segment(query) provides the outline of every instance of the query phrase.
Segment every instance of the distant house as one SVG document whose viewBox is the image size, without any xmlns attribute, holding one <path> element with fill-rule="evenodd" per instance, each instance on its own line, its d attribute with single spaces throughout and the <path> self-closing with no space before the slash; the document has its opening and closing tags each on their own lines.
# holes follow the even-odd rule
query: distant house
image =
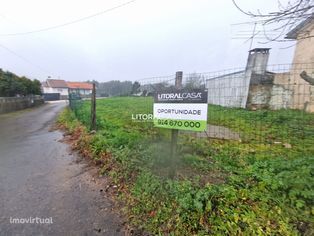
<svg viewBox="0 0 314 236">
<path fill-rule="evenodd" d="M 60 94 L 60 99 L 67 99 L 68 97 L 68 87 L 67 83 L 64 80 L 48 79 L 46 81 L 42 83 L 42 86 L 43 94 Z"/>
<path fill-rule="evenodd" d="M 72 91 L 78 94 L 86 96 L 86 95 L 90 95 L 92 93 L 93 85 L 91 83 L 81 82 L 67 82 L 67 85 L 70 91 Z"/>
<path fill-rule="evenodd" d="M 83 97 L 89 97 L 92 92 L 93 87 L 91 83 L 81 82 L 66 82 L 65 80 L 47 79 L 46 81 L 42 82 L 42 91 L 45 98 L 49 98 L 46 100 L 59 100 L 68 99 L 69 93 L 75 93 L 80 95 Z"/>
</svg>

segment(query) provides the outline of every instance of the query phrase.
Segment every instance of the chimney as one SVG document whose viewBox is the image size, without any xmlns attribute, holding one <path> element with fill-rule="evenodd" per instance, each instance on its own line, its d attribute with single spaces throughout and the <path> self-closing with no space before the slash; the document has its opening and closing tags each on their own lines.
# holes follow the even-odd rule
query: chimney
<svg viewBox="0 0 314 236">
<path fill-rule="evenodd" d="M 258 74 L 261 75 L 265 73 L 266 71 L 267 66 L 269 57 L 269 52 L 270 48 L 255 48 L 251 50 L 250 49 L 247 62 L 246 71 L 250 71 L 249 70 L 254 74 Z"/>
</svg>

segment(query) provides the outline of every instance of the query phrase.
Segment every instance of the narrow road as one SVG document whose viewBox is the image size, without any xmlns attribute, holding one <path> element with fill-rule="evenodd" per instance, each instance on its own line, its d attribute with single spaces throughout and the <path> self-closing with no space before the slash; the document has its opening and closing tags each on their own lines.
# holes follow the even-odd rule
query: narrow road
<svg viewBox="0 0 314 236">
<path fill-rule="evenodd" d="M 122 221 L 112 210 L 112 203 L 105 195 L 101 188 L 105 179 L 93 178 L 93 170 L 86 163 L 77 161 L 78 157 L 68 151 L 69 147 L 60 141 L 63 136 L 59 131 L 49 131 L 49 127 L 54 121 L 58 113 L 65 107 L 65 103 L 54 103 L 44 105 L 38 108 L 8 114 L 0 115 L 0 235 L 24 235 L 28 236 L 41 235 L 124 235 Z M 33 218 L 34 223 L 22 223 L 24 219 Z M 19 218 L 20 223 L 11 223 L 14 218 Z M 48 218 L 46 223 L 40 223 L 38 218 L 42 220 Z"/>
</svg>

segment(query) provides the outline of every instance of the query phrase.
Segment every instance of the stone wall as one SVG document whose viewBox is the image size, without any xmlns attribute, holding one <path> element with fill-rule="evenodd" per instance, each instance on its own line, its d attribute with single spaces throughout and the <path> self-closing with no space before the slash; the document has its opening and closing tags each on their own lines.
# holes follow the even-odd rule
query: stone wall
<svg viewBox="0 0 314 236">
<path fill-rule="evenodd" d="M 284 109 L 296 109 L 303 110 L 307 112 L 314 112 L 314 86 L 310 86 L 306 81 L 304 81 L 296 71 L 289 71 L 291 72 L 273 74 L 274 78 L 266 83 L 251 83 L 249 91 L 247 107 L 249 109 L 269 109 L 273 110 Z"/>
<path fill-rule="evenodd" d="M 281 92 L 281 99 L 283 99 L 283 106 L 280 108 L 286 108 L 303 110 L 307 112 L 314 112 L 314 87 L 304 80 L 300 75 L 303 70 L 309 75 L 313 77 L 314 73 L 311 73 L 314 69 L 311 68 L 311 65 L 307 64 L 300 64 L 298 65 L 292 65 L 290 72 L 284 73 L 279 73 L 275 75 L 274 85 L 273 92 L 276 96 L 278 98 Z M 276 101 L 274 99 L 273 103 Z"/>
<path fill-rule="evenodd" d="M 40 105 L 44 103 L 44 98 L 43 100 L 42 96 L 28 96 L 26 97 L 0 97 L 0 114 L 11 112 L 28 108 L 33 107 Z"/>
</svg>

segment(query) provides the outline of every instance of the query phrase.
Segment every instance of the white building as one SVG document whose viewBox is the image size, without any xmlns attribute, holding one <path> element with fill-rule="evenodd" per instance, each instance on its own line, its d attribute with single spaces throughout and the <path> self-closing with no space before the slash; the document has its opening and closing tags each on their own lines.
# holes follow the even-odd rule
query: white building
<svg viewBox="0 0 314 236">
<path fill-rule="evenodd" d="M 62 80 L 48 79 L 46 81 L 42 83 L 43 94 L 50 94 L 59 93 L 60 95 L 60 99 L 67 99 L 68 97 L 68 86 L 66 82 L 67 81 Z"/>
<path fill-rule="evenodd" d="M 46 81 L 42 83 L 42 91 L 44 95 L 44 97 L 46 97 L 52 100 L 67 99 L 68 99 L 69 93 L 75 93 L 81 95 L 81 97 L 88 97 L 90 96 L 92 92 L 93 86 L 91 83 L 83 82 L 67 82 L 63 80 L 47 79 Z"/>
</svg>

